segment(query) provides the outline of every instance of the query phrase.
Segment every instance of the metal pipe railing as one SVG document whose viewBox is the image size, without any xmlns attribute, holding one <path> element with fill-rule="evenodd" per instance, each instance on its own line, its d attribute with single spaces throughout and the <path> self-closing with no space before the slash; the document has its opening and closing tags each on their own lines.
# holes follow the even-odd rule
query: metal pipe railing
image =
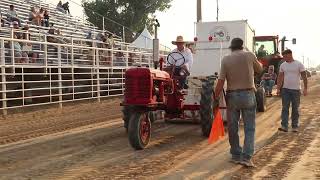
<svg viewBox="0 0 320 180">
<path fill-rule="evenodd" d="M 127 68 L 135 65 L 131 62 L 137 63 L 142 66 L 147 66 L 151 67 L 152 60 L 152 52 L 144 49 L 139 49 L 123 44 L 115 45 L 112 49 L 96 47 L 96 41 L 92 41 L 92 46 L 88 47 L 80 44 L 86 44 L 86 40 L 76 44 L 78 38 L 72 38 L 69 44 L 63 44 L 20 39 L 16 39 L 12 37 L 0 37 L 1 82 L 0 83 L 2 98 L 0 99 L 1 109 L 6 116 L 8 109 L 48 104 L 58 104 L 61 109 L 63 103 L 73 101 L 89 99 L 95 99 L 100 102 L 103 97 L 118 96 L 124 94 L 124 73 Z M 30 62 L 26 63 L 16 61 L 14 46 L 15 43 L 24 44 L 29 43 L 37 50 L 31 50 L 39 55 L 35 63 Z M 7 80 L 10 76 L 10 81 Z"/>
</svg>

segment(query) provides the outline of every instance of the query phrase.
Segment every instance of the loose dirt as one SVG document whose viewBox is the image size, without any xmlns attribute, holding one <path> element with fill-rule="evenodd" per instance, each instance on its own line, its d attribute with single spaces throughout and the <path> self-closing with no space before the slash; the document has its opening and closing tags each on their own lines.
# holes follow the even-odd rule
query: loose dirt
<svg viewBox="0 0 320 180">
<path fill-rule="evenodd" d="M 166 123 L 162 120 L 156 121 L 152 127 L 152 139 L 148 147 L 142 151 L 135 151 L 130 147 L 121 117 L 120 99 L 115 99 L 98 103 L 82 103 L 78 105 L 65 107 L 60 110 L 55 108 L 11 115 L 0 119 L 0 179 L 119 179 L 266 179 L 320 179 L 320 149 L 320 117 L 320 78 L 314 76 L 310 83 L 310 95 L 302 97 L 301 108 L 301 126 L 298 133 L 281 133 L 277 131 L 280 121 L 281 102 L 279 97 L 272 97 L 268 99 L 269 108 L 266 112 L 257 114 L 256 141 L 256 153 L 253 159 L 258 168 L 250 169 L 230 163 L 229 146 L 227 136 L 212 145 L 208 145 L 207 139 L 202 137 L 199 125 L 191 124 L 178 124 Z M 243 140 L 243 133 L 241 129 L 241 137 Z"/>
</svg>

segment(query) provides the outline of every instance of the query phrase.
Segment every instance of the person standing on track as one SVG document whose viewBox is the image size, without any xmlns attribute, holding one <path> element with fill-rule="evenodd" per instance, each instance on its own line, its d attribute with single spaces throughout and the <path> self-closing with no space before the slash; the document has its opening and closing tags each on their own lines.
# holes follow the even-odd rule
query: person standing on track
<svg viewBox="0 0 320 180">
<path fill-rule="evenodd" d="M 215 91 L 215 100 L 219 97 L 223 88 L 225 80 L 227 81 L 227 92 L 226 96 L 227 108 L 227 117 L 229 141 L 231 147 L 230 152 L 232 156 L 231 162 L 238 164 L 241 164 L 247 167 L 255 167 L 251 159 L 254 153 L 255 126 L 256 110 L 255 85 L 254 80 L 254 73 L 260 74 L 263 71 L 262 66 L 258 61 L 256 57 L 253 53 L 243 50 L 243 40 L 239 38 L 232 39 L 230 48 L 232 52 L 231 54 L 224 57 L 221 63 L 220 73 Z M 238 131 L 239 127 L 240 113 L 244 123 L 244 130 L 245 136 L 243 149 L 239 143 L 239 136 Z"/>
<path fill-rule="evenodd" d="M 307 89 L 308 85 L 307 74 L 304 65 L 300 62 L 293 59 L 292 52 L 289 48 L 282 53 L 284 61 L 280 66 L 279 73 L 277 84 L 277 95 L 280 95 L 281 90 L 282 103 L 281 122 L 281 127 L 277 129 L 280 131 L 288 132 L 288 128 L 289 108 L 291 102 L 292 110 L 291 116 L 292 122 L 292 132 L 298 132 L 299 122 L 299 110 L 301 91 L 300 92 L 301 87 L 300 80 L 302 78 L 304 84 L 303 95 L 306 96 L 307 94 Z"/>
</svg>

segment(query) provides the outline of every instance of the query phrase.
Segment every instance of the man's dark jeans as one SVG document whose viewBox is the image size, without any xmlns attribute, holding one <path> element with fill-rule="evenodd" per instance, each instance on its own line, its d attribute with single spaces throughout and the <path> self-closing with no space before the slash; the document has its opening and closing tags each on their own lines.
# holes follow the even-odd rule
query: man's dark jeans
<svg viewBox="0 0 320 180">
<path fill-rule="evenodd" d="M 228 126 L 229 142 L 231 147 L 230 152 L 232 154 L 232 158 L 238 160 L 244 159 L 245 160 L 250 160 L 253 155 L 254 151 L 255 128 L 256 106 L 256 100 L 254 91 L 236 91 L 234 92 L 227 92 L 226 101 L 227 99 L 227 116 Z M 243 150 L 239 143 L 239 136 L 238 131 L 239 127 L 240 113 L 244 123 L 244 128 L 245 136 Z"/>
<path fill-rule="evenodd" d="M 281 122 L 281 126 L 286 129 L 288 129 L 289 108 L 291 102 L 292 110 L 291 114 L 292 124 L 292 128 L 297 128 L 299 125 L 299 115 L 300 97 L 301 93 L 300 90 L 297 90 L 282 88 L 281 92 L 282 100 L 282 105 Z"/>
</svg>

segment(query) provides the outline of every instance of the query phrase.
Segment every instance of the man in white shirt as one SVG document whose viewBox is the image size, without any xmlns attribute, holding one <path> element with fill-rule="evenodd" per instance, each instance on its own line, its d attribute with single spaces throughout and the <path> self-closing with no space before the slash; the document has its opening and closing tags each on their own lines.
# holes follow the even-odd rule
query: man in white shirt
<svg viewBox="0 0 320 180">
<path fill-rule="evenodd" d="M 292 122 L 292 131 L 297 133 L 299 124 L 299 113 L 300 97 L 301 93 L 300 91 L 301 87 L 300 80 L 302 77 L 304 86 L 303 95 L 306 96 L 307 94 L 307 88 L 308 84 L 306 72 L 304 65 L 300 62 L 293 59 L 292 52 L 289 48 L 282 53 L 284 61 L 280 66 L 278 79 L 277 86 L 277 94 L 279 95 L 281 89 L 282 103 L 281 124 L 280 131 L 288 132 L 288 124 L 289 112 L 290 102 L 292 105 L 292 112 L 291 116 Z"/>
<path fill-rule="evenodd" d="M 179 71 L 184 70 L 188 76 L 190 73 L 190 72 L 193 62 L 193 56 L 191 50 L 186 47 L 185 46 L 186 42 L 184 41 L 183 36 L 177 36 L 176 41 L 172 41 L 172 44 L 176 45 L 178 47 L 171 52 L 178 52 L 182 54 L 185 59 L 185 62 L 183 66 L 180 67 L 182 68 L 176 68 L 176 72 Z M 186 77 L 180 80 L 180 83 L 181 87 L 187 89 L 188 87 L 186 83 Z M 176 65 L 180 64 L 179 65 L 182 63 L 177 61 L 176 64 Z"/>
</svg>

